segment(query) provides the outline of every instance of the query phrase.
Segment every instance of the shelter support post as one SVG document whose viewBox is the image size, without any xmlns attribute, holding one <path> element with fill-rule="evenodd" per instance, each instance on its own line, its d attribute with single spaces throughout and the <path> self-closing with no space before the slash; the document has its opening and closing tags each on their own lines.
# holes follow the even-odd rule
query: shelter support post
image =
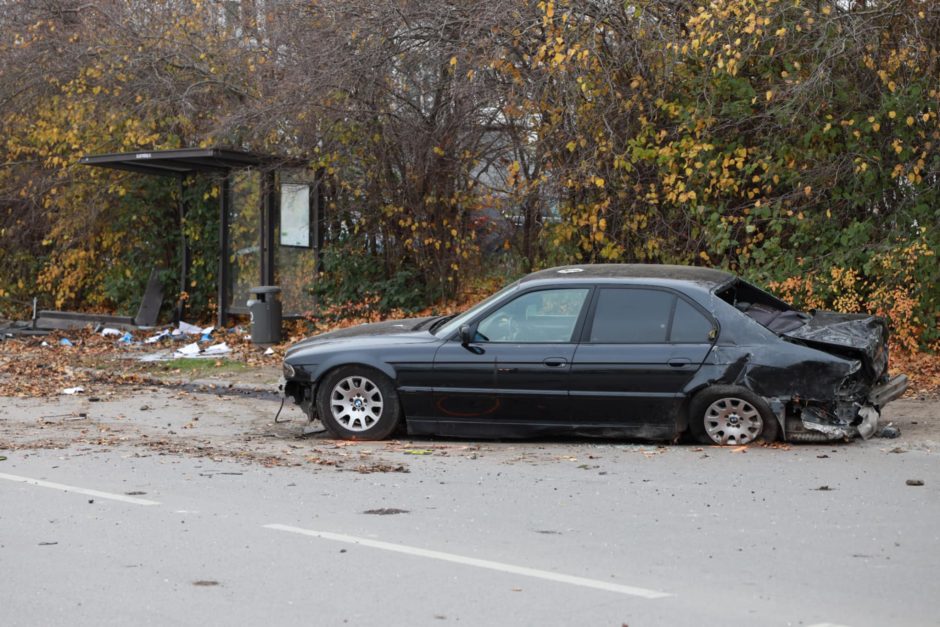
<svg viewBox="0 0 940 627">
<path fill-rule="evenodd" d="M 186 175 L 178 176 L 178 202 L 180 237 L 181 268 L 180 269 L 180 291 L 175 316 L 177 322 L 183 319 L 185 313 L 186 297 L 189 288 L 190 252 L 186 231 L 186 219 L 187 209 L 185 195 L 185 183 Z"/>
<path fill-rule="evenodd" d="M 229 264 L 230 258 L 229 225 L 231 201 L 231 174 L 229 173 L 222 178 L 219 197 L 220 201 L 219 237 L 220 249 L 218 276 L 218 326 L 223 329 L 227 323 L 227 312 L 229 296 Z"/>
<path fill-rule="evenodd" d="M 277 224 L 276 210 L 279 205 L 277 194 L 275 174 L 274 170 L 266 170 L 262 175 L 263 204 L 261 214 L 261 262 L 260 285 L 267 286 L 274 285 L 275 277 L 275 232 Z"/>
</svg>

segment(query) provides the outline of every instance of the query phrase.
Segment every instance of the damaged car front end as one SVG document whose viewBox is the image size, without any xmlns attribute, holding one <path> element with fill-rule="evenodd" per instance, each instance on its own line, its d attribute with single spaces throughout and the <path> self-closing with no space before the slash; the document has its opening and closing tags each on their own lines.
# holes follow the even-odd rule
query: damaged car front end
<svg viewBox="0 0 940 627">
<path fill-rule="evenodd" d="M 868 440 L 877 430 L 882 407 L 903 394 L 908 384 L 906 375 L 888 376 L 888 328 L 883 318 L 871 316 L 817 312 L 806 325 L 783 335 L 789 341 L 849 359 L 849 370 L 844 373 L 836 372 L 828 382 L 830 386 L 828 398 L 823 389 L 820 398 L 795 399 L 794 406 L 799 412 L 792 421 L 789 437 L 792 441 L 860 437 Z"/>
<path fill-rule="evenodd" d="M 908 385 L 907 376 L 902 374 L 891 378 L 888 373 L 888 328 L 884 318 L 862 314 L 847 314 L 823 311 L 808 313 L 797 312 L 786 304 L 742 281 L 738 280 L 723 290 L 718 290 L 718 296 L 754 322 L 777 336 L 781 342 L 769 345 L 773 350 L 759 349 L 745 358 L 746 365 L 737 378 L 741 384 L 763 397 L 779 420 L 784 439 L 796 442 L 812 442 L 853 438 L 857 436 L 868 439 L 878 431 L 880 415 L 884 405 L 902 396 Z"/>
</svg>

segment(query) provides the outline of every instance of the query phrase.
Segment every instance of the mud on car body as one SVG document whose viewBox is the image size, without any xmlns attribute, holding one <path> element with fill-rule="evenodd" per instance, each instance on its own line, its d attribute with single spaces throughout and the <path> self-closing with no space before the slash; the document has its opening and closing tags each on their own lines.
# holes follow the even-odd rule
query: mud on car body
<svg viewBox="0 0 940 627">
<path fill-rule="evenodd" d="M 907 389 L 906 376 L 888 377 L 887 324 L 878 317 L 827 312 L 805 313 L 731 274 L 711 269 L 661 265 L 573 265 L 536 272 L 520 279 L 462 314 L 367 324 L 315 336 L 291 346 L 285 358 L 283 392 L 340 438 L 381 439 L 403 426 L 409 433 L 480 437 L 523 437 L 566 434 L 673 441 L 686 431 L 705 444 L 746 444 L 755 440 L 815 441 L 873 435 L 882 407 Z"/>
</svg>

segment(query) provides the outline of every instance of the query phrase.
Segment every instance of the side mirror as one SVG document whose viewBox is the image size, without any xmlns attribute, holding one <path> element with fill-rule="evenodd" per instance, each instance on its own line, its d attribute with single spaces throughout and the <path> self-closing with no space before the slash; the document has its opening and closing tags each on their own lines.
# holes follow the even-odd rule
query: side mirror
<svg viewBox="0 0 940 627">
<path fill-rule="evenodd" d="M 462 346 L 468 346 L 473 340 L 474 334 L 470 325 L 462 325 L 459 330 L 459 335 Z"/>
</svg>

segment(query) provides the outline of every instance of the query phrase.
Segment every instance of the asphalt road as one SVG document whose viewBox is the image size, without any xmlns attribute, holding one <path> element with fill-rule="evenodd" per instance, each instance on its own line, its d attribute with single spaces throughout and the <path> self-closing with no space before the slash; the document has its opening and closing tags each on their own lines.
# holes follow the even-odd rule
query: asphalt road
<svg viewBox="0 0 940 627">
<path fill-rule="evenodd" d="M 272 401 L 196 395 L 186 399 L 146 390 L 113 401 L 124 414 L 78 399 L 6 402 L 0 417 L 0 456 L 0 535 L 0 621 L 3 625 L 254 624 L 287 625 L 630 625 L 939 625 L 940 615 L 940 459 L 934 442 L 882 440 L 823 446 L 730 449 L 585 442 L 476 443 L 430 440 L 344 446 L 323 438 L 297 439 L 298 424 L 271 426 Z M 203 434 L 204 456 L 173 446 L 142 446 L 159 428 L 176 436 L 193 423 Z M 264 457 L 222 446 L 226 429 L 263 439 Z M 279 450 L 297 466 L 267 467 L 261 463 Z M 76 416 L 61 433 L 52 416 Z M 91 406 L 100 416 L 77 416 Z M 137 431 L 119 430 L 133 421 Z"/>
</svg>

